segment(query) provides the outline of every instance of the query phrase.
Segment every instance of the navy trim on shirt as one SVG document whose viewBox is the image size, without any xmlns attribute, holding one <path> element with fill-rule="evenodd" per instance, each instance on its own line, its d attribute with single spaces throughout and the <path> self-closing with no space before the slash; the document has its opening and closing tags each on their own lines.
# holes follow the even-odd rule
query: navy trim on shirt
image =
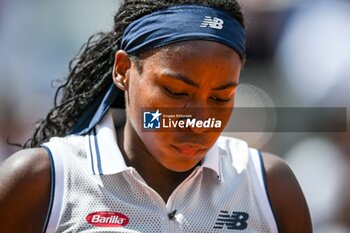
<svg viewBox="0 0 350 233">
<path fill-rule="evenodd" d="M 93 128 L 93 133 L 94 137 L 95 145 L 96 152 L 97 164 L 99 175 L 102 175 L 103 174 L 102 169 L 101 159 L 98 143 L 96 132 L 96 130 L 97 129 Z"/>
<path fill-rule="evenodd" d="M 91 140 L 91 133 L 88 137 L 90 138 L 88 138 L 89 142 L 89 147 L 91 160 L 91 164 L 93 175 L 97 175 L 96 174 L 94 166 L 94 160 L 92 151 Z"/>
<path fill-rule="evenodd" d="M 259 157 L 261 168 L 262 175 L 263 181 L 267 196 L 270 207 L 272 211 L 273 216 L 274 216 L 278 232 L 280 232 L 280 230 L 277 221 L 276 215 L 271 203 L 272 203 L 270 197 L 267 186 L 266 172 L 263 160 L 263 158 L 262 154 L 260 150 L 257 150 L 259 155 Z"/>
<path fill-rule="evenodd" d="M 55 167 L 53 158 L 52 154 L 50 150 L 47 146 L 41 145 L 40 146 L 47 151 L 49 156 L 50 162 L 50 171 L 51 181 L 50 196 L 49 205 L 45 221 L 42 232 L 45 233 L 49 222 L 53 206 L 55 189 Z"/>
</svg>

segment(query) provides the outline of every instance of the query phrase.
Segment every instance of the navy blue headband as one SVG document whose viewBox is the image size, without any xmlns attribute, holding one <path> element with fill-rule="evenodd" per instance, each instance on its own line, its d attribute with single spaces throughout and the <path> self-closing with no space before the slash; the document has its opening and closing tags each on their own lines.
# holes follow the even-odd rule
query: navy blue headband
<svg viewBox="0 0 350 233">
<path fill-rule="evenodd" d="M 205 6 L 197 5 L 179 5 L 171 7 L 152 13 L 132 22 L 125 30 L 121 41 L 120 48 L 124 50 L 129 54 L 138 54 L 162 46 L 182 41 L 195 40 L 203 40 L 219 42 L 234 49 L 239 55 L 243 59 L 245 55 L 245 32 L 240 23 L 225 11 Z M 93 103 L 75 125 L 69 134 L 84 134 L 90 131 L 101 119 L 116 99 L 120 91 L 113 83 L 106 93 L 98 98 Z"/>
<path fill-rule="evenodd" d="M 218 42 L 228 46 L 235 50 L 243 60 L 245 53 L 245 31 L 241 24 L 227 12 L 223 10 L 200 5 L 177 5 L 152 13 L 134 21 L 125 29 L 121 43 L 120 48 L 131 54 L 138 54 L 148 50 L 181 41 L 196 40 L 205 40 Z"/>
</svg>

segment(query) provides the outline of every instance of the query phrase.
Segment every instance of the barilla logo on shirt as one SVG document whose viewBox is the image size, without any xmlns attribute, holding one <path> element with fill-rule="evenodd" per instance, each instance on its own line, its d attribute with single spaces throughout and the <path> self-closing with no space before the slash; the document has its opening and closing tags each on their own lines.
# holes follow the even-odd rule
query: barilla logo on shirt
<svg viewBox="0 0 350 233">
<path fill-rule="evenodd" d="M 123 214 L 117 212 L 113 212 L 101 211 L 102 212 L 98 212 L 90 213 L 90 214 L 86 216 L 86 221 L 90 224 L 94 226 L 103 227 L 119 227 L 126 226 L 129 222 L 129 218 Z"/>
</svg>

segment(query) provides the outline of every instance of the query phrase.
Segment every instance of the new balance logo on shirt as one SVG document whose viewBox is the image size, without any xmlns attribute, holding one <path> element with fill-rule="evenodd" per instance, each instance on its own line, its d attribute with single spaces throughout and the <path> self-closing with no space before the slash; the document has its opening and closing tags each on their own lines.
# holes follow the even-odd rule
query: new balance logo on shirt
<svg viewBox="0 0 350 233">
<path fill-rule="evenodd" d="M 247 221 L 249 218 L 249 214 L 244 212 L 232 212 L 231 216 L 228 211 L 223 211 L 223 209 L 220 213 L 214 226 L 214 229 L 222 229 L 226 226 L 227 229 L 232 230 L 242 230 L 246 229 L 248 225 Z"/>
<path fill-rule="evenodd" d="M 223 27 L 224 21 L 222 19 L 215 17 L 205 16 L 203 21 L 200 26 L 201 27 L 208 27 L 216 29 L 223 29 Z"/>
</svg>

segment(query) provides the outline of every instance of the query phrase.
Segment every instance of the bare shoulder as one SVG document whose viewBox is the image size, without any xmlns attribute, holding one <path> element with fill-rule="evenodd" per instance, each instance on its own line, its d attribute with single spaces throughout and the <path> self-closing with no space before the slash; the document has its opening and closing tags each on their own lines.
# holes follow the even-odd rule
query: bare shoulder
<svg viewBox="0 0 350 233">
<path fill-rule="evenodd" d="M 267 191 L 268 191 L 271 203 L 276 219 L 278 226 L 280 232 L 287 233 L 311 233 L 312 231 L 311 219 L 305 198 L 296 178 L 290 168 L 283 160 L 276 156 L 268 153 L 263 153 L 263 160 L 265 168 Z"/>
<path fill-rule="evenodd" d="M 46 151 L 40 147 L 35 149 L 28 149 L 19 151 L 11 156 L 0 165 L 0 209 L 2 210 L 0 213 L 0 228 L 6 232 L 41 232 L 44 224 L 49 204 L 51 179 L 50 174 L 50 160 Z"/>
</svg>

